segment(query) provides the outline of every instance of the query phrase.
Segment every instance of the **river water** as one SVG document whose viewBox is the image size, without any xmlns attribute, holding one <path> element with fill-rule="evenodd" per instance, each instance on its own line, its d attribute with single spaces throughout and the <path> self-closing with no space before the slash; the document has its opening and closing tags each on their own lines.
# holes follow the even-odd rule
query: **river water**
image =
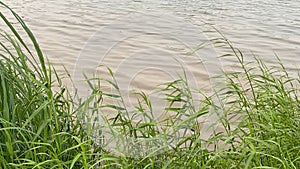
<svg viewBox="0 0 300 169">
<path fill-rule="evenodd" d="M 221 35 L 204 32 L 213 28 L 207 25 L 213 25 L 236 46 L 245 53 L 246 57 L 259 56 L 268 63 L 273 64 L 277 61 L 273 58 L 276 52 L 290 72 L 296 72 L 297 65 L 300 61 L 300 2 L 296 0 L 283 1 L 279 0 L 171 0 L 65 0 L 51 0 L 47 1 L 39 0 L 14 0 L 4 2 L 14 9 L 25 21 L 35 34 L 42 48 L 58 71 L 63 72 L 62 64 L 67 68 L 78 86 L 81 93 L 86 93 L 86 87 L 81 87 L 82 73 L 99 75 L 99 64 L 108 65 L 116 74 L 116 78 L 122 91 L 141 90 L 151 93 L 160 83 L 176 79 L 184 68 L 193 87 L 203 89 L 210 88 L 211 84 L 208 78 L 236 64 L 236 60 L 231 58 L 218 59 L 223 52 L 210 44 L 202 49 L 194 51 L 201 43 Z"/>
<path fill-rule="evenodd" d="M 64 65 L 71 75 L 78 90 L 79 96 L 86 96 L 89 90 L 87 84 L 83 82 L 83 72 L 90 77 L 94 76 L 102 78 L 109 78 L 107 71 L 103 71 L 99 65 L 108 65 L 115 74 L 115 78 L 118 83 L 126 105 L 132 108 L 136 103 L 135 97 L 130 94 L 134 90 L 143 91 L 150 96 L 154 113 L 157 118 L 161 117 L 167 103 L 162 100 L 163 94 L 156 92 L 159 84 L 177 79 L 179 75 L 185 74 L 191 88 L 210 92 L 216 81 L 209 78 L 225 70 L 233 70 L 238 61 L 231 57 L 219 58 L 219 56 L 229 51 L 223 48 L 208 44 L 198 50 L 200 44 L 221 36 L 215 31 L 211 33 L 212 26 L 218 30 L 245 54 L 245 58 L 250 60 L 254 56 L 258 56 L 268 64 L 272 65 L 276 64 L 275 53 L 279 56 L 291 74 L 297 73 L 297 66 L 300 62 L 300 0 L 172 0 L 47 0 L 5 0 L 5 2 L 21 16 L 34 33 L 42 49 L 59 73 L 64 73 Z M 211 124 L 218 121 L 215 115 L 207 116 L 204 128 L 206 132 L 203 137 L 208 138 Z M 115 92 L 110 88 L 102 87 L 102 91 Z"/>
</svg>

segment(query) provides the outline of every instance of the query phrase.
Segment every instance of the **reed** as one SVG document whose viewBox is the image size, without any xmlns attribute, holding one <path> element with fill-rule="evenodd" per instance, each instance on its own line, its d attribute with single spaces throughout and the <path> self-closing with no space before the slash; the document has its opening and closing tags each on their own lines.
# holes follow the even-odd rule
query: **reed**
<svg viewBox="0 0 300 169">
<path fill-rule="evenodd" d="M 70 94 L 68 87 L 64 86 L 61 78 L 45 58 L 34 35 L 19 16 L 7 6 L 0 1 L 0 6 L 9 10 L 14 17 L 18 24 L 14 24 L 0 11 L 0 16 L 5 24 L 9 31 L 1 31 L 0 70 L 0 168 L 8 169 L 13 168 L 163 168 L 286 168 L 300 168 L 300 109 L 299 90 L 300 76 L 292 77 L 283 65 L 278 57 L 278 67 L 272 67 L 268 66 L 258 58 L 254 58 L 254 62 L 246 62 L 242 53 L 237 49 L 224 37 L 212 40 L 211 43 L 226 45 L 232 52 L 222 57 L 236 57 L 239 68 L 234 72 L 224 72 L 225 86 L 211 95 L 205 95 L 200 90 L 190 88 L 184 74 L 179 76 L 177 80 L 163 84 L 164 88 L 161 92 L 165 95 L 165 99 L 168 103 L 164 111 L 171 116 L 159 120 L 155 118 L 151 102 L 148 96 L 142 92 L 136 92 L 137 105 L 134 110 L 127 108 L 113 73 L 108 67 L 102 67 L 111 74 L 111 79 L 105 79 L 86 77 L 86 82 L 92 91 L 87 98 L 81 98 Z M 219 132 L 215 132 L 207 139 L 203 139 L 200 127 L 202 118 L 214 113 L 219 117 L 219 122 L 223 129 Z M 111 136 L 122 149 L 107 149 L 107 135 Z M 195 100 L 193 94 L 203 95 L 203 100 Z M 115 116 L 107 118 L 101 115 L 114 112 Z M 109 86 L 113 92 L 102 90 L 105 86 Z M 218 104 L 214 103 L 215 98 L 219 99 Z"/>
</svg>

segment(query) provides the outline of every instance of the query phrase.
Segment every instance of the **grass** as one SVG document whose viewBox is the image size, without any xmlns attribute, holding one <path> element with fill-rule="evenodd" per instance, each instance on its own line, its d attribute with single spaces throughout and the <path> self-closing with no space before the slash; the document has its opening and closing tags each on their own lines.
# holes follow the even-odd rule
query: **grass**
<svg viewBox="0 0 300 169">
<path fill-rule="evenodd" d="M 15 168 L 158 168 L 270 168 L 296 169 L 300 167 L 300 107 L 299 92 L 300 76 L 291 77 L 277 56 L 279 66 L 275 67 L 268 66 L 258 58 L 254 58 L 254 62 L 245 62 L 243 54 L 224 38 L 214 39 L 212 43 L 226 45 L 232 52 L 222 57 L 235 57 L 240 66 L 238 70 L 233 72 L 224 72 L 225 85 L 215 93 L 211 95 L 205 95 L 200 90 L 190 88 L 186 79 L 185 75 L 179 76 L 177 80 L 165 83 L 162 91 L 168 104 L 164 110 L 171 115 L 163 120 L 155 119 L 151 102 L 146 94 L 142 92 L 136 92 L 137 105 L 135 109 L 131 110 L 126 106 L 113 73 L 109 68 L 104 67 L 111 75 L 111 79 L 90 78 L 86 77 L 92 93 L 86 98 L 80 98 L 70 94 L 67 87 L 62 84 L 61 79 L 52 66 L 46 60 L 33 34 L 20 17 L 0 1 L 1 6 L 9 10 L 17 21 L 18 25 L 13 25 L 1 11 L 0 15 L 9 31 L 1 31 L 0 72 L 0 168 L 6 169 Z M 203 118 L 214 113 L 215 113 L 223 130 L 214 132 L 208 139 L 203 139 L 199 127 Z M 194 93 L 204 95 L 204 100 L 196 100 L 192 97 Z M 110 93 L 102 89 L 106 86 L 110 86 L 114 90 Z M 113 117 L 105 119 L 104 113 L 115 113 Z M 116 142 L 113 148 L 108 148 L 111 139 Z"/>
</svg>

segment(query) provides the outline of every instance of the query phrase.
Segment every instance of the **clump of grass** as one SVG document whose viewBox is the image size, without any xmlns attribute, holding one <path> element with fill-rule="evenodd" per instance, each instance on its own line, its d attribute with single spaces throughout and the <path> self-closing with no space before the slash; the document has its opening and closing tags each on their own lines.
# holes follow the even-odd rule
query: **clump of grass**
<svg viewBox="0 0 300 169">
<path fill-rule="evenodd" d="M 240 65 L 240 71 L 234 72 L 225 72 L 226 80 L 226 86 L 223 90 L 225 95 L 223 103 L 224 116 L 221 120 L 223 125 L 230 131 L 227 140 L 230 145 L 230 151 L 221 152 L 229 165 L 241 168 L 299 168 L 300 164 L 299 158 L 300 148 L 300 144 L 299 140 L 300 134 L 300 121 L 299 117 L 300 113 L 299 100 L 299 76 L 295 77 L 291 77 L 277 56 L 278 63 L 278 67 L 269 67 L 257 57 L 253 63 L 245 62 L 243 54 L 239 50 L 234 48 L 227 40 L 226 42 L 233 51 L 233 56 L 236 57 Z M 235 129 L 231 128 L 232 119 L 236 120 L 239 116 L 239 123 Z"/>
<path fill-rule="evenodd" d="M 254 63 L 245 62 L 243 54 L 224 38 L 217 38 L 211 43 L 227 45 L 232 52 L 222 57 L 235 57 L 240 68 L 233 72 L 224 72 L 225 86 L 212 95 L 207 95 L 196 89 L 190 89 L 185 75 L 179 76 L 178 80 L 165 83 L 162 91 L 168 104 L 165 109 L 165 113 L 170 114 L 165 119 L 155 119 L 151 100 L 144 92 L 136 92 L 137 105 L 133 109 L 128 107 L 125 103 L 113 73 L 108 67 L 107 71 L 111 74 L 111 79 L 85 78 L 91 89 L 91 94 L 85 99 L 74 96 L 68 92 L 68 88 L 63 86 L 59 76 L 51 65 L 46 63 L 45 58 L 33 34 L 19 16 L 0 1 L 0 5 L 10 10 L 25 34 L 21 34 L 1 12 L 0 16 L 11 32 L 1 32 L 0 73 L 0 168 L 175 168 L 300 168 L 300 117 L 299 90 L 300 76 L 291 77 L 277 56 L 279 67 L 269 67 L 258 58 L 254 58 Z M 209 138 L 203 139 L 203 131 L 201 127 L 204 117 L 215 113 L 222 130 L 211 134 Z M 203 100 L 195 100 L 194 94 L 203 96 Z M 113 92 L 104 91 L 104 86 L 109 86 Z M 111 117 L 103 116 L 112 113 Z M 109 148 L 111 142 L 116 143 Z"/>
<path fill-rule="evenodd" d="M 0 16 L 9 29 L 10 32 L 1 31 L 0 76 L 0 157 L 0 168 L 76 168 L 81 167 L 88 168 L 89 159 L 91 155 L 91 142 L 77 121 L 75 117 L 76 110 L 73 103 L 73 99 L 66 88 L 60 85 L 60 80 L 55 71 L 51 66 L 46 64 L 45 58 L 33 34 L 19 16 L 4 4 L 0 2 L 1 7 L 7 8 L 15 18 L 19 25 L 18 29 L 6 18 L 1 11 Z M 53 87 L 54 83 L 59 84 L 58 89 L 54 92 Z M 25 40 L 32 42 L 26 45 Z M 23 34 L 19 33 L 21 28 Z M 23 37 L 27 37 L 24 41 Z"/>
<path fill-rule="evenodd" d="M 105 81 L 117 92 L 109 93 L 99 93 L 97 103 L 92 106 L 93 110 L 97 110 L 97 115 L 105 114 L 107 110 L 101 108 L 111 108 L 118 114 L 110 119 L 106 119 L 107 126 L 113 136 L 114 140 L 130 140 L 132 144 L 125 143 L 121 146 L 129 149 L 118 149 L 114 152 L 120 153 L 103 159 L 107 166 L 135 167 L 140 168 L 175 168 L 179 166 L 187 168 L 299 168 L 300 163 L 299 158 L 300 149 L 299 112 L 299 77 L 290 77 L 287 71 L 278 57 L 278 67 L 268 67 L 258 58 L 254 58 L 254 62 L 245 62 L 242 52 L 232 46 L 230 42 L 223 38 L 218 40 L 218 44 L 222 43 L 227 45 L 232 50 L 232 54 L 227 54 L 223 57 L 235 57 L 240 66 L 235 72 L 224 72 L 225 86 L 214 95 L 204 96 L 205 100 L 194 101 L 193 92 L 198 94 L 202 92 L 190 88 L 184 75 L 173 82 L 164 83 L 165 87 L 161 92 L 165 93 L 169 105 L 164 109 L 168 113 L 172 112 L 170 116 L 162 120 L 154 119 L 151 102 L 144 93 L 138 93 L 138 104 L 135 110 L 129 111 L 124 103 L 112 71 L 108 69 L 113 80 L 94 78 L 88 80 L 93 91 L 105 86 L 101 81 Z M 208 139 L 204 140 L 199 125 L 204 116 L 212 113 L 216 113 L 223 130 L 214 132 Z M 160 138 L 161 144 L 147 146 L 141 143 L 157 143 L 156 138 Z M 100 102 L 113 98 L 113 104 L 104 105 Z M 216 96 L 220 99 L 218 103 L 214 102 Z M 140 114 L 144 118 L 137 118 Z M 136 118 L 140 119 L 136 124 Z M 129 152 L 135 154 L 125 154 Z"/>
</svg>

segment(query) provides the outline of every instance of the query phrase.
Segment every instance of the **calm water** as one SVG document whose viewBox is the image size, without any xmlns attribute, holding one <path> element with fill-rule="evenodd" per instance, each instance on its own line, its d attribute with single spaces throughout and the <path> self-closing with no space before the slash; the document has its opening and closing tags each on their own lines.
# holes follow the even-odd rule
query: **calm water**
<svg viewBox="0 0 300 169">
<path fill-rule="evenodd" d="M 202 42 L 217 36 L 202 33 L 209 28 L 202 23 L 205 22 L 212 24 L 248 56 L 258 55 L 271 64 L 275 62 L 273 53 L 277 53 L 290 71 L 296 71 L 296 67 L 300 60 L 300 2 L 296 0 L 283 1 L 279 0 L 233 0 L 148 0 L 51 0 L 47 1 L 37 0 L 15 0 L 5 2 L 23 17 L 35 34 L 44 51 L 59 71 L 63 70 L 62 65 L 66 66 L 75 79 L 75 83 L 81 86 L 82 72 L 99 75 L 99 64 L 109 65 L 116 73 L 117 79 L 123 92 L 134 89 L 140 89 L 150 92 L 160 83 L 174 79 L 181 71 L 181 67 L 185 68 L 192 86 L 199 88 L 209 88 L 208 77 L 219 72 L 221 68 L 226 69 L 235 64 L 234 59 L 226 59 L 220 60 L 216 57 L 221 54 L 219 49 L 209 46 L 202 50 L 189 54 Z M 81 92 L 85 93 L 85 87 L 80 87 Z"/>
</svg>

